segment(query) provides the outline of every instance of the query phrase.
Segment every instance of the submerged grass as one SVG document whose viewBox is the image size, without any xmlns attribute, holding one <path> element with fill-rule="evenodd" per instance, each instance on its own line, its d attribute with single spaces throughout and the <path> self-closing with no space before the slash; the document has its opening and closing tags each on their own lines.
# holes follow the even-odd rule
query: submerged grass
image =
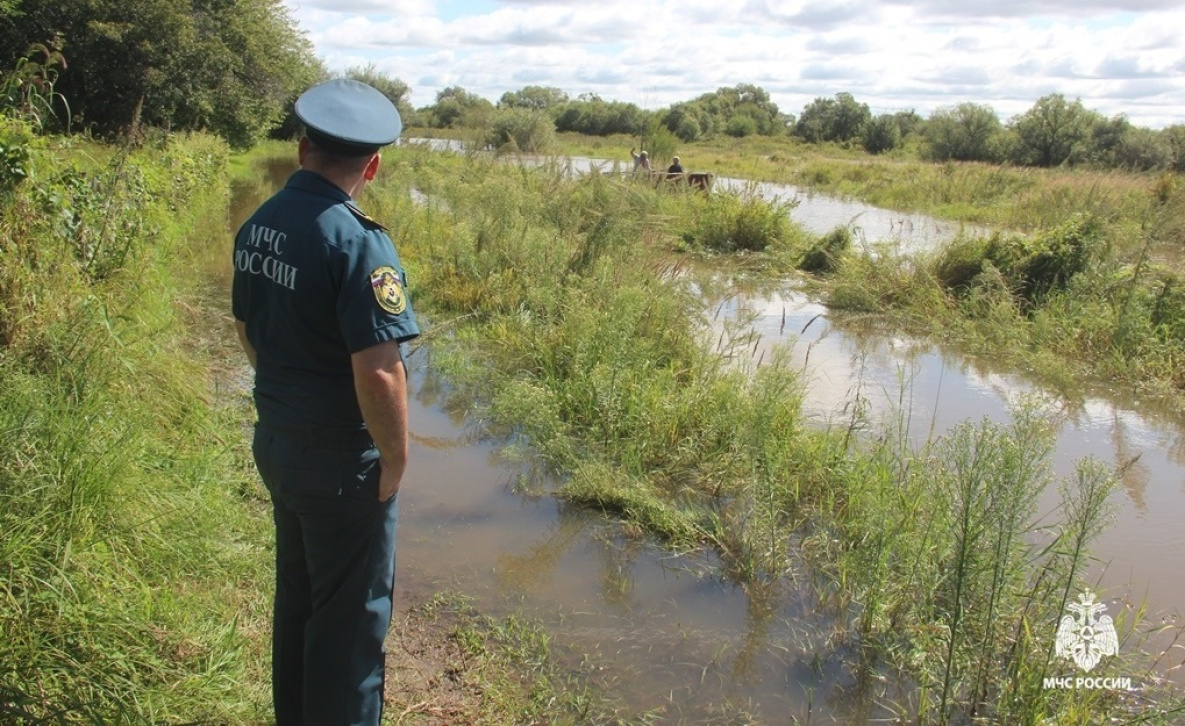
<svg viewBox="0 0 1185 726">
<path fill-rule="evenodd" d="M 387 722 L 397 725 L 422 723 L 459 724 L 546 723 L 561 726 L 652 724 L 649 714 L 632 715 L 611 704 L 613 674 L 593 672 L 592 664 L 585 662 L 583 668 L 570 669 L 558 663 L 553 645 L 544 629 L 513 615 L 497 618 L 478 612 L 464 595 L 443 591 L 410 612 L 402 622 L 395 624 L 396 642 L 403 653 L 396 656 L 387 677 L 387 690 L 393 702 Z M 433 676 L 425 680 L 420 673 L 426 670 Z"/>
<path fill-rule="evenodd" d="M 721 352 L 701 291 L 712 282 L 696 275 L 676 252 L 696 239 L 705 210 L 703 198 L 595 174 L 573 179 L 558 164 L 529 169 L 468 157 L 405 149 L 387 155 L 389 175 L 374 200 L 408 262 L 412 294 L 427 319 L 433 359 L 469 398 L 492 432 L 525 444 L 561 476 L 558 496 L 602 510 L 642 527 L 675 548 L 709 547 L 719 554 L 725 575 L 757 596 L 767 597 L 800 558 L 809 566 L 823 602 L 841 622 L 834 642 L 859 654 L 852 670 L 885 673 L 878 699 L 911 723 L 952 723 L 989 719 L 1010 723 L 1093 722 L 1132 717 L 1140 708 L 1149 720 L 1169 724 L 1177 700 L 1135 704 L 1113 693 L 1084 694 L 1043 688 L 1044 678 L 1067 672 L 1067 663 L 1052 659 L 1053 636 L 1067 596 L 1083 588 L 1091 535 L 1104 523 L 1113 475 L 1088 460 L 1069 482 L 1060 519 L 1040 521 L 1033 502 L 1053 481 L 1048 462 L 1053 440 L 1039 410 L 1020 409 L 1012 426 L 971 422 L 919 451 L 907 445 L 903 430 L 868 439 L 850 437 L 850 429 L 818 430 L 803 420 L 798 376 L 780 359 L 752 361 L 748 341 Z M 870 290 L 844 286 L 872 307 L 883 303 L 885 289 L 906 299 L 928 271 L 900 262 Z M 1013 256 L 1014 269 L 1033 273 L 1033 300 L 1055 298 L 1074 275 L 1060 277 L 1036 254 Z M 1137 651 L 1106 664 L 1106 672 L 1122 674 L 1144 657 Z M 845 256 L 840 277 L 875 263 L 868 258 Z M 808 250 L 791 242 L 781 249 L 783 268 Z M 1122 627 L 1132 638 L 1141 626 L 1132 617 Z"/>
<path fill-rule="evenodd" d="M 890 315 L 914 332 L 932 333 L 967 346 L 972 352 L 1011 357 L 1046 380 L 1064 388 L 1083 379 L 1165 399 L 1170 407 L 1185 411 L 1185 300 L 1178 271 L 1185 249 L 1185 185 L 1175 173 L 1134 173 L 1078 167 L 1050 169 L 1021 168 L 979 163 L 932 163 L 900 154 L 880 158 L 854 150 L 801 144 L 792 139 L 744 138 L 695 142 L 682 152 L 692 167 L 743 178 L 796 184 L 892 209 L 912 211 L 985 226 L 997 232 L 972 231 L 930 255 L 891 249 L 865 249 L 843 256 L 843 268 L 825 294 L 831 307 Z M 629 139 L 595 139 L 561 134 L 564 148 L 604 156 L 618 146 L 628 148 Z M 803 270 L 834 276 L 838 262 L 821 240 L 796 262 Z"/>
</svg>

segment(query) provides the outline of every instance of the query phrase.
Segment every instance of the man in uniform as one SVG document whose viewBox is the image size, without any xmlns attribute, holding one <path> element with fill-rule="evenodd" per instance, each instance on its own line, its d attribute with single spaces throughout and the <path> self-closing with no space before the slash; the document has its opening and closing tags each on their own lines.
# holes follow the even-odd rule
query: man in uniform
<svg viewBox="0 0 1185 726">
<path fill-rule="evenodd" d="M 406 278 L 396 251 L 384 228 L 361 212 L 353 201 L 374 177 L 380 162 L 379 148 L 397 140 L 402 124 L 393 104 L 371 86 L 343 78 L 312 87 L 297 100 L 294 111 L 307 128 L 297 147 L 301 169 L 237 231 L 234 250 L 233 310 L 240 341 L 255 371 L 254 396 L 258 419 L 252 446 L 257 467 L 271 496 L 276 534 L 276 585 L 272 661 L 276 726 L 378 726 L 382 709 L 385 635 L 392 615 L 397 492 L 408 456 L 407 393 L 400 344 L 420 334 L 406 294 Z"/>
</svg>

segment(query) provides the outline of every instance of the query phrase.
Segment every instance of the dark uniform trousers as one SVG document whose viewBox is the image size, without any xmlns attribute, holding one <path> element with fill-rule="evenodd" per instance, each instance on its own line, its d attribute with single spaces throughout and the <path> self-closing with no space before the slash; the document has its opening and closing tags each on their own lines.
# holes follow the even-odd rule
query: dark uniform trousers
<svg viewBox="0 0 1185 726">
<path fill-rule="evenodd" d="M 377 497 L 380 468 L 378 450 L 365 432 L 344 437 L 270 427 L 261 423 L 256 428 L 253 445 L 257 467 L 272 498 L 276 533 L 276 584 L 273 643 L 273 691 L 277 726 L 378 726 L 381 717 L 384 679 L 385 636 L 391 620 L 397 507 L 395 498 L 380 503 Z"/>
</svg>

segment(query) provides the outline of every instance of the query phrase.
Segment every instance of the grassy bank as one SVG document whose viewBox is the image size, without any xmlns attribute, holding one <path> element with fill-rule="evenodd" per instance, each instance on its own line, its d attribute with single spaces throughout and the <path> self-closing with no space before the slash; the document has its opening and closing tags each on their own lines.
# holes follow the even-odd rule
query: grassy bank
<svg viewBox="0 0 1185 726">
<path fill-rule="evenodd" d="M 29 177 L 4 195 L 0 237 L 0 362 L 4 383 L 0 390 L 0 600 L 0 712 L 5 723 L 157 723 L 171 721 L 245 722 L 258 718 L 268 699 L 263 668 L 268 615 L 266 525 L 253 511 L 258 502 L 241 445 L 240 417 L 216 398 L 207 372 L 208 308 L 195 273 L 224 242 L 226 148 L 206 137 L 175 137 L 133 151 L 76 141 L 47 142 L 30 157 Z"/>
<path fill-rule="evenodd" d="M 759 224 L 768 210 L 753 200 L 694 194 L 596 175 L 570 180 L 559 167 L 515 168 L 476 156 L 460 157 L 407 148 L 387 153 L 386 190 L 367 203 L 381 219 L 393 220 L 392 233 L 408 264 L 417 307 L 430 319 L 431 356 L 492 431 L 547 463 L 564 481 L 556 495 L 620 518 L 676 548 L 709 547 L 720 555 L 722 573 L 767 605 L 785 595 L 786 573 L 797 563 L 807 563 L 819 598 L 842 623 L 824 660 L 838 659 L 870 689 L 871 701 L 893 705 L 909 722 L 938 723 L 981 717 L 1016 723 L 1080 723 L 1127 717 L 1145 708 L 1149 718 L 1169 722 L 1156 705 L 1116 693 L 1045 690 L 1042 679 L 1068 670 L 1053 654 L 1053 634 L 1064 603 L 1082 588 L 1091 537 L 1104 523 L 1113 477 L 1089 461 L 1064 483 L 1050 474 L 1051 432 L 1040 410 L 1021 410 L 1011 427 L 972 422 L 919 452 L 906 445 L 904 431 L 888 431 L 870 441 L 848 435 L 861 421 L 833 431 L 810 428 L 802 418 L 796 374 L 778 360 L 751 361 L 746 347 L 720 352 L 702 292 L 715 283 L 684 265 L 679 250 L 700 248 L 722 224 L 735 247 L 773 250 L 772 258 L 801 259 L 811 241 L 795 231 Z M 1106 669 L 1150 674 L 1151 660 L 1137 648 L 1138 617 L 1118 613 L 1127 658 L 1108 661 Z M 1036 523 L 1035 497 L 1050 486 L 1062 488 L 1062 521 Z M 415 203 L 408 193 L 412 185 L 424 196 Z"/>
</svg>

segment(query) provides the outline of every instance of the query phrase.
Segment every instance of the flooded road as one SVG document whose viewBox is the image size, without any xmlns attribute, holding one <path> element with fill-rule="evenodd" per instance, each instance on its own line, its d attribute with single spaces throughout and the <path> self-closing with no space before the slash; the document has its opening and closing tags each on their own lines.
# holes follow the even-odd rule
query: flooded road
<svg viewBox="0 0 1185 726">
<path fill-rule="evenodd" d="M 401 497 L 396 600 L 406 607 L 445 589 L 466 594 L 486 613 L 519 613 L 543 623 L 557 652 L 573 664 L 596 663 L 613 693 L 627 704 L 630 715 L 654 712 L 662 723 L 760 722 L 789 724 L 793 718 L 860 723 L 885 714 L 873 710 L 869 684 L 852 682 L 842 663 L 846 655 L 826 643 L 828 629 L 806 588 L 798 590 L 791 577 L 769 609 L 712 574 L 716 564 L 710 555 L 678 556 L 622 533 L 604 518 L 535 494 L 548 486 L 523 486 L 547 477 L 501 457 L 498 442 L 485 440 L 434 372 L 427 347 L 410 356 L 412 453 Z M 914 440 L 922 442 L 971 417 L 1007 421 L 1008 402 L 1037 388 L 997 363 L 973 360 L 938 347 L 883 333 L 837 318 L 786 283 L 754 285 L 737 279 L 719 301 L 725 316 L 751 315 L 753 330 L 761 336 L 755 356 L 785 345 L 807 379 L 807 412 L 822 425 L 847 419 L 854 400 L 863 402 L 872 420 L 907 411 Z M 1110 397 L 1059 402 L 1064 419 L 1058 439 L 1057 468 L 1064 473 L 1084 455 L 1133 464 L 1126 469 L 1115 522 L 1098 542 L 1096 553 L 1107 566 L 1098 568 L 1107 596 L 1145 597 L 1153 612 L 1169 613 L 1185 600 L 1185 583 L 1170 574 L 1185 553 L 1185 533 L 1174 523 L 1185 508 L 1185 422 Z M 903 244 L 929 244 L 957 231 L 939 223 L 903 224 L 900 213 L 865 208 L 856 215 L 857 224 L 884 219 L 879 238 Z M 291 167 L 272 168 L 269 183 L 235 196 L 240 216 L 284 180 Z M 828 231 L 834 218 L 808 226 L 812 198 L 830 204 L 829 197 L 800 197 L 792 216 L 811 230 Z"/>
</svg>

